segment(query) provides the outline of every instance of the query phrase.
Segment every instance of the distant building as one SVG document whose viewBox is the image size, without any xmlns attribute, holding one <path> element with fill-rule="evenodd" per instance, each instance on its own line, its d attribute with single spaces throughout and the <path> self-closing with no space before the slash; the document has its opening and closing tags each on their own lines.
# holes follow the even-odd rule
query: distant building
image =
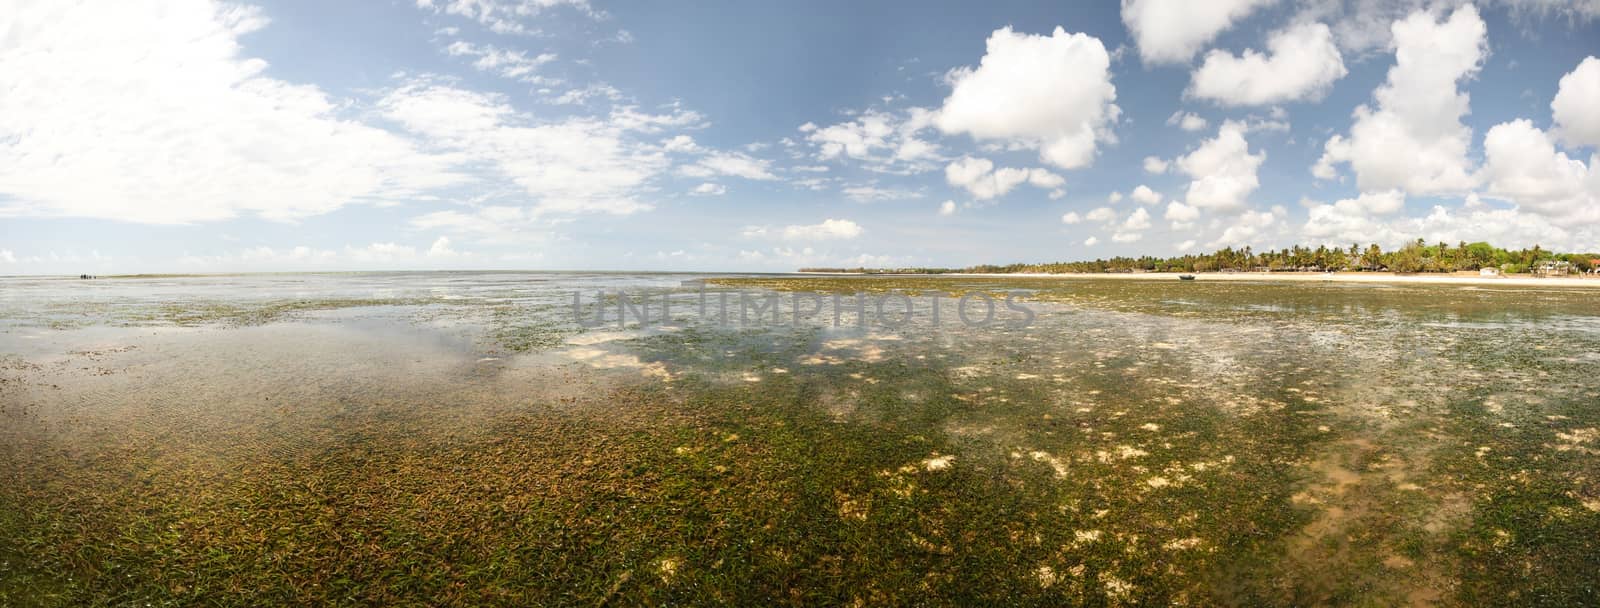
<svg viewBox="0 0 1600 608">
<path fill-rule="evenodd" d="M 1537 276 L 1565 276 L 1573 273 L 1575 269 L 1570 262 L 1564 261 L 1545 261 L 1536 266 L 1532 272 Z"/>
<path fill-rule="evenodd" d="M 1501 275 L 1499 268 L 1487 267 L 1483 268 L 1480 268 L 1479 273 L 1481 277 L 1497 277 Z"/>
</svg>

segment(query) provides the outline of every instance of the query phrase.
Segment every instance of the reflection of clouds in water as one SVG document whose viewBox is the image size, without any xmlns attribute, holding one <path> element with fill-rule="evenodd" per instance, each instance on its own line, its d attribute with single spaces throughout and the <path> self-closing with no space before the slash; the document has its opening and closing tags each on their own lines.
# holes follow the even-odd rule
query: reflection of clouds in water
<svg viewBox="0 0 1600 608">
<path fill-rule="evenodd" d="M 580 347 L 561 351 L 561 356 L 597 369 L 609 370 L 622 369 L 638 369 L 646 377 L 658 378 L 667 381 L 672 381 L 672 375 L 661 361 L 644 362 L 635 354 L 617 353 L 595 348 Z"/>
</svg>

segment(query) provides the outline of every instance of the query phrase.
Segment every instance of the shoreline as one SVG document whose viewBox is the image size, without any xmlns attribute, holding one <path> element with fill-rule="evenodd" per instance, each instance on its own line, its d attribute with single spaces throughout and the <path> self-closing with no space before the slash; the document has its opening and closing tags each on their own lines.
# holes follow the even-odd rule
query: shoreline
<svg viewBox="0 0 1600 608">
<path fill-rule="evenodd" d="M 1356 272 L 1332 273 L 1288 272 L 1274 273 L 1252 272 L 1224 273 L 1182 273 L 1160 272 L 1132 273 L 962 273 L 916 274 L 819 273 L 803 272 L 798 274 L 813 276 L 909 277 L 1016 278 L 1105 279 L 1132 280 L 1160 280 L 1177 281 L 1180 274 L 1193 274 L 1197 281 L 1273 281 L 1296 282 L 1425 284 L 1529 287 L 1600 288 L 1600 278 L 1581 278 L 1575 277 L 1543 278 L 1526 275 L 1488 277 L 1464 273 L 1440 274 L 1399 274 L 1384 272 Z"/>
</svg>

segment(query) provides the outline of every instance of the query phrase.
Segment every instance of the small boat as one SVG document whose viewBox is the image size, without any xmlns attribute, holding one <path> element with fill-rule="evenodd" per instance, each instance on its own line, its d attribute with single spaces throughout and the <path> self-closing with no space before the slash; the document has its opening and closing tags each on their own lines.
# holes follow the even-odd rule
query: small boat
<svg viewBox="0 0 1600 608">
<path fill-rule="evenodd" d="M 1191 274 L 1181 274 L 1178 278 L 1183 281 L 1192 281 L 1196 279 L 1196 276 Z"/>
</svg>

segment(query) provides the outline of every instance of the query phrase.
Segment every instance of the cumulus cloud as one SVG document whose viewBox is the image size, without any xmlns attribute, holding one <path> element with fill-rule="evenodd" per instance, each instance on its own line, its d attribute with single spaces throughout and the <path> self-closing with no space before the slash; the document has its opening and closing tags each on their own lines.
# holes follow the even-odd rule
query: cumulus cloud
<svg viewBox="0 0 1600 608">
<path fill-rule="evenodd" d="M 1248 196 L 1259 187 L 1257 171 L 1266 158 L 1265 153 L 1251 154 L 1244 136 L 1246 125 L 1233 121 L 1227 121 L 1220 128 L 1216 137 L 1205 141 L 1196 149 L 1176 161 L 1178 169 L 1192 178 L 1185 197 L 1188 204 L 1201 208 L 1224 212 L 1237 211 L 1246 208 Z"/>
<path fill-rule="evenodd" d="M 1162 195 L 1156 192 L 1147 186 L 1141 184 L 1131 192 L 1130 197 L 1137 202 L 1144 205 L 1154 205 L 1159 203 L 1162 199 Z"/>
<path fill-rule="evenodd" d="M 1206 54 L 1203 64 L 1193 73 L 1188 94 L 1229 106 L 1264 105 L 1288 102 L 1320 99 L 1335 81 L 1348 74 L 1329 27 L 1321 23 L 1301 23 L 1275 33 L 1267 41 L 1268 51 L 1264 54 L 1248 48 L 1239 57 L 1218 49 Z"/>
<path fill-rule="evenodd" d="M 799 240 L 808 241 L 850 239 L 857 237 L 863 232 L 862 228 L 853 221 L 840 219 L 827 219 L 820 223 L 811 225 L 792 225 L 784 227 L 781 232 L 782 237 L 787 240 Z"/>
<path fill-rule="evenodd" d="M 1600 232 L 1588 225 L 1558 223 L 1538 214 L 1473 205 L 1469 196 L 1467 205 L 1454 209 L 1441 205 L 1435 205 L 1427 215 L 1418 217 L 1380 218 L 1341 210 L 1331 204 L 1312 208 L 1301 236 L 1315 243 L 1342 246 L 1352 243 L 1376 243 L 1386 248 L 1394 248 L 1421 237 L 1428 242 L 1488 241 L 1507 248 L 1523 248 L 1539 245 L 1548 248 L 1578 251 L 1600 249 Z"/>
<path fill-rule="evenodd" d="M 995 168 L 993 162 L 983 158 L 964 157 L 949 164 L 946 168 L 946 180 L 951 185 L 964 188 L 978 200 L 988 200 L 1004 195 L 1023 182 L 1044 189 L 1059 189 L 1065 182 L 1064 178 L 1041 168 L 1022 169 L 1016 168 Z"/>
<path fill-rule="evenodd" d="M 1076 212 L 1067 212 L 1060 217 L 1063 224 L 1074 225 L 1082 222 L 1083 220 L 1082 216 Z"/>
<path fill-rule="evenodd" d="M 949 216 L 954 214 L 957 209 L 956 203 L 952 200 L 946 200 L 940 204 L 938 211 L 938 215 L 943 216 Z"/>
<path fill-rule="evenodd" d="M 1089 247 L 1095 246 L 1099 241 L 1098 237 L 1091 236 L 1084 240 L 1084 246 Z"/>
<path fill-rule="evenodd" d="M 405 137 L 342 117 L 341 103 L 317 88 L 265 77 L 266 62 L 241 55 L 238 37 L 266 26 L 268 20 L 255 8 L 204 3 L 28 1 L 5 8 L 10 35 L 0 42 L 0 81 L 8 83 L 0 100 L 0 200 L 0 214 L 87 217 L 151 223 L 180 223 L 228 219 L 245 213 L 288 220 L 325 213 L 354 202 L 393 202 L 465 180 L 449 157 L 425 153 Z"/>
<path fill-rule="evenodd" d="M 1332 204 L 1311 204 L 1308 209 L 1308 219 L 1302 231 L 1305 236 L 1324 243 L 1355 242 L 1369 242 L 1382 233 L 1374 227 L 1390 220 L 1378 219 L 1402 211 L 1406 198 L 1402 191 L 1396 189 L 1380 192 L 1364 193 L 1354 198 L 1342 199 Z"/>
<path fill-rule="evenodd" d="M 1038 150 L 1042 161 L 1063 169 L 1080 168 L 1093 162 L 1099 142 L 1115 141 L 1111 128 L 1119 114 L 1109 68 L 1110 57 L 1099 39 L 1080 33 L 1069 34 L 1059 27 L 1048 37 L 1017 33 L 1008 27 L 995 31 L 987 40 L 987 51 L 977 68 L 961 67 L 947 74 L 953 89 L 933 121 L 945 133 L 966 133 L 979 140 L 998 140 L 1017 147 Z"/>
<path fill-rule="evenodd" d="M 1136 41 L 1141 60 L 1148 65 L 1171 63 L 1186 63 L 1204 46 L 1234 23 L 1262 6 L 1270 4 L 1275 0 L 1213 0 L 1201 2 L 1189 0 L 1122 0 L 1121 19 Z"/>
<path fill-rule="evenodd" d="M 1169 162 L 1161 158 L 1154 156 L 1148 156 L 1143 159 L 1143 168 L 1146 173 L 1157 174 L 1165 173 L 1169 167 Z"/>
<path fill-rule="evenodd" d="M 1266 211 L 1248 211 L 1229 218 L 1224 222 L 1218 221 L 1212 222 L 1222 227 L 1222 233 L 1206 246 L 1210 249 L 1232 246 L 1237 247 L 1250 245 L 1259 246 L 1263 244 L 1259 239 L 1278 226 L 1287 216 L 1287 210 L 1281 206 L 1275 206 Z"/>
<path fill-rule="evenodd" d="M 1600 74 L 1600 59 L 1589 55 L 1572 71 L 1560 78 L 1558 92 L 1551 104 L 1553 117 L 1563 140 L 1575 145 L 1586 145 L 1600 147 L 1600 108 Z"/>
<path fill-rule="evenodd" d="M 1098 207 L 1088 212 L 1084 217 L 1090 221 L 1105 223 L 1109 224 L 1114 223 L 1117 219 L 1117 215 L 1114 209 L 1107 207 Z"/>
<path fill-rule="evenodd" d="M 1191 132 L 1205 129 L 1208 125 L 1208 121 L 1202 117 L 1190 112 L 1178 111 L 1173 114 L 1167 119 L 1166 124 L 1170 126 L 1179 126 L 1182 130 Z"/>
<path fill-rule="evenodd" d="M 1150 215 L 1146 209 L 1142 208 L 1138 208 L 1122 223 L 1122 229 L 1126 231 L 1138 231 L 1147 229 L 1151 226 Z"/>
<path fill-rule="evenodd" d="M 450 238 L 442 236 L 435 240 L 426 252 L 426 256 L 434 258 L 447 258 L 460 256 L 464 254 L 453 249 L 450 244 Z"/>
<path fill-rule="evenodd" d="M 1484 141 L 1485 162 L 1482 172 L 1488 196 L 1515 202 L 1519 208 L 1551 219 L 1593 224 L 1600 221 L 1600 171 L 1595 168 L 1598 156 L 1591 157 L 1589 166 L 1558 151 L 1548 135 L 1524 119 L 1498 125 L 1489 130 Z"/>
<path fill-rule="evenodd" d="M 1179 201 L 1170 201 L 1163 218 L 1173 222 L 1174 228 L 1179 228 L 1186 227 L 1200 217 L 1200 212 L 1198 208 L 1191 206 Z"/>
<path fill-rule="evenodd" d="M 1361 191 L 1374 191 L 1401 188 L 1411 194 L 1436 194 L 1464 192 L 1473 186 L 1467 153 L 1473 132 L 1460 121 L 1468 111 L 1468 96 L 1457 89 L 1460 82 L 1476 74 L 1486 51 L 1485 24 L 1472 5 L 1459 7 L 1442 22 L 1420 11 L 1392 24 L 1397 64 L 1390 69 L 1386 82 L 1375 91 L 1376 107 L 1358 106 L 1348 138 L 1337 134 L 1325 143 L 1324 153 L 1312 172 L 1325 180 L 1336 176 L 1335 164 L 1346 163 L 1354 170 Z"/>
</svg>

